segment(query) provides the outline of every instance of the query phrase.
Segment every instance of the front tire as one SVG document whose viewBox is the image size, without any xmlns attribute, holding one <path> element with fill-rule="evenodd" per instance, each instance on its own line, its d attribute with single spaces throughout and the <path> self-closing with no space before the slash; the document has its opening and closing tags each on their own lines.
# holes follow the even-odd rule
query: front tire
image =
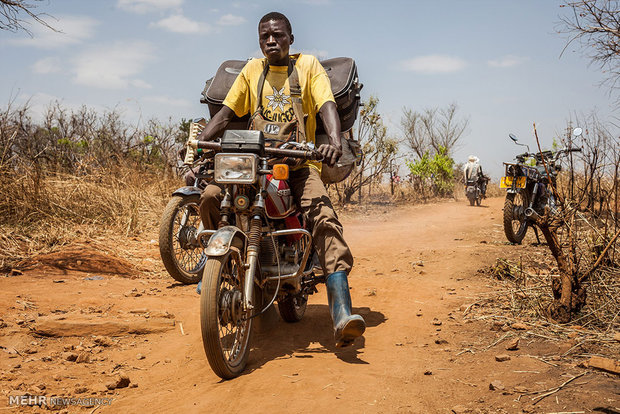
<svg viewBox="0 0 620 414">
<path fill-rule="evenodd" d="M 523 192 L 519 192 L 517 193 L 510 193 L 506 195 L 503 213 L 503 222 L 505 234 L 509 242 L 520 245 L 527 232 L 528 224 L 525 215 L 525 210 L 528 205 L 528 196 Z"/>
<path fill-rule="evenodd" d="M 241 374 L 245 367 L 249 356 L 252 321 L 247 313 L 242 310 L 243 296 L 243 279 L 244 269 L 237 251 L 231 249 L 222 257 L 212 257 L 208 260 L 203 273 L 200 307 L 201 326 L 203 345 L 209 364 L 216 375 L 223 379 L 232 379 Z"/>
<path fill-rule="evenodd" d="M 162 216 L 159 233 L 159 245 L 161 258 L 168 273 L 177 281 L 184 284 L 194 284 L 201 280 L 201 271 L 204 266 L 206 259 L 203 249 L 195 240 L 200 222 L 200 214 L 199 209 L 200 197 L 197 193 L 192 195 L 175 195 L 168 203 Z"/>
</svg>

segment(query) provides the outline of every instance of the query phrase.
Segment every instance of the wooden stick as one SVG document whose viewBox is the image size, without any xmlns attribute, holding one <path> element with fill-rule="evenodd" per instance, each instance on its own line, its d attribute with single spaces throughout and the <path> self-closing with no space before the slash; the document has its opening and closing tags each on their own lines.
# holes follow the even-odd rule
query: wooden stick
<svg viewBox="0 0 620 414">
<path fill-rule="evenodd" d="M 557 367 L 558 365 L 547 361 L 540 357 L 532 355 L 522 355 L 528 357 L 529 357 L 540 360 L 541 362 L 545 363 L 554 367 Z"/>
<path fill-rule="evenodd" d="M 581 374 L 577 375 L 566 381 L 564 383 L 557 387 L 546 390 L 540 391 L 538 392 L 546 392 L 545 394 L 539 396 L 532 399 L 534 405 L 536 404 L 546 397 L 555 393 L 562 389 L 565 386 L 574 380 L 586 374 L 588 372 L 582 372 Z M 534 401 L 537 400 L 539 401 Z"/>
<path fill-rule="evenodd" d="M 580 277 L 578 278 L 579 282 L 581 282 L 585 279 L 597 268 L 611 246 L 616 240 L 620 234 L 620 229 L 619 229 L 614 236 L 607 245 L 603 251 L 600 255 L 595 263 L 590 270 Z"/>
<path fill-rule="evenodd" d="M 551 175 L 547 166 L 546 159 L 543 154 L 538 137 L 535 122 L 533 125 L 535 137 L 543 165 L 545 169 L 547 176 L 549 186 L 551 189 L 553 193 L 561 204 L 563 204 L 563 201 L 560 196 L 557 192 L 554 185 L 553 184 L 551 179 Z"/>
<path fill-rule="evenodd" d="M 508 337 L 512 335 L 512 334 L 513 333 L 509 332 L 493 343 L 485 348 L 483 351 L 487 351 L 488 350 L 502 341 Z"/>
</svg>

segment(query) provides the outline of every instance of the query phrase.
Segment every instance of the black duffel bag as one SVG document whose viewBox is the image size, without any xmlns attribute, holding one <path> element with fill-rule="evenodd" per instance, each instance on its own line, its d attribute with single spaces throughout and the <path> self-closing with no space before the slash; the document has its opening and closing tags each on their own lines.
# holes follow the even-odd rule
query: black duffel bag
<svg viewBox="0 0 620 414">
<path fill-rule="evenodd" d="M 341 125 L 341 131 L 347 131 L 351 129 L 358 115 L 360 103 L 360 92 L 363 86 L 359 81 L 355 62 L 352 58 L 340 57 L 321 61 L 331 82 L 331 87 L 336 103 Z M 218 69 L 215 76 L 207 81 L 200 102 L 208 104 L 210 116 L 213 117 L 221 108 L 224 100 L 236 78 L 248 61 L 238 60 L 229 60 L 222 63 Z M 246 129 L 249 119 L 249 114 L 241 118 L 235 116 L 228 125 L 226 129 Z M 318 117 L 316 135 L 324 134 L 324 129 L 320 117 Z"/>
<path fill-rule="evenodd" d="M 208 106 L 211 119 L 222 107 L 225 97 L 239 74 L 245 65 L 247 61 L 233 60 L 229 60 L 222 63 L 218 69 L 215 76 L 207 80 L 204 88 L 202 92 L 202 97 L 199 102 L 209 105 Z M 250 117 L 249 113 L 241 118 L 235 115 L 226 128 L 226 130 L 244 130 L 248 128 L 248 124 Z"/>
</svg>

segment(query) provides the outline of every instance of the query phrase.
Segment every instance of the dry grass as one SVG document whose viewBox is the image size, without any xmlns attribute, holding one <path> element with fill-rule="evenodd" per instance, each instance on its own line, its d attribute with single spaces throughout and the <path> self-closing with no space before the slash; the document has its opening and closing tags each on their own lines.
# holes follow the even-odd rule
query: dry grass
<svg viewBox="0 0 620 414">
<path fill-rule="evenodd" d="M 551 258 L 534 257 L 531 254 L 525 263 L 520 258 L 518 262 L 498 258 L 495 265 L 480 271 L 496 279 L 493 292 L 477 296 L 464 312 L 469 319 L 494 321 L 500 324 L 524 323 L 527 327 L 526 335 L 557 341 L 561 341 L 571 338 L 576 339 L 576 346 L 568 351 L 563 356 L 575 356 L 594 351 L 613 356 L 620 354 L 620 343 L 614 339 L 614 334 L 620 331 L 620 267 L 603 267 L 593 274 L 587 283 L 588 297 L 585 307 L 581 311 L 569 324 L 557 324 L 549 316 L 548 310 L 553 300 L 551 287 L 552 279 L 559 276 Z"/>
<path fill-rule="evenodd" d="M 0 173 L 0 183 L 6 196 L 0 202 L 0 269 L 8 270 L 17 262 L 38 253 L 45 253 L 74 241 L 82 241 L 103 234 L 121 234 L 125 236 L 135 236 L 157 225 L 162 210 L 168 200 L 172 189 L 178 186 L 178 180 L 163 177 L 159 172 L 140 172 L 128 167 L 119 167 L 83 176 L 55 173 L 37 173 L 33 171 L 18 173 L 5 170 Z"/>
</svg>

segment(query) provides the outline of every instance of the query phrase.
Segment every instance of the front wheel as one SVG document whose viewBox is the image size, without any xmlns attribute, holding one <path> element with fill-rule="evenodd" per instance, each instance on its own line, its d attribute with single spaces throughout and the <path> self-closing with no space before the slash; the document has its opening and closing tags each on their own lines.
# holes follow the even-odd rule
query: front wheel
<svg viewBox="0 0 620 414">
<path fill-rule="evenodd" d="M 520 244 L 525 236 L 527 231 L 528 225 L 525 214 L 525 211 L 528 205 L 528 198 L 525 192 L 519 192 L 517 193 L 510 193 L 506 195 L 503 213 L 503 222 L 505 234 L 509 242 L 517 244 Z"/>
<path fill-rule="evenodd" d="M 175 195 L 168 203 L 162 216 L 159 233 L 159 245 L 161 258 L 168 273 L 177 281 L 184 284 L 197 284 L 201 277 L 200 273 L 206 261 L 206 257 L 202 248 L 198 243 L 196 239 L 201 220 L 199 210 L 200 195 L 196 194 L 191 195 Z"/>
<path fill-rule="evenodd" d="M 209 363 L 214 373 L 223 379 L 231 379 L 240 375 L 246 365 L 249 353 L 252 322 L 249 313 L 243 310 L 243 293 L 244 267 L 237 251 L 233 249 L 220 257 L 213 257 L 208 260 L 203 273 L 200 307 L 201 329 L 204 349 Z"/>
</svg>

